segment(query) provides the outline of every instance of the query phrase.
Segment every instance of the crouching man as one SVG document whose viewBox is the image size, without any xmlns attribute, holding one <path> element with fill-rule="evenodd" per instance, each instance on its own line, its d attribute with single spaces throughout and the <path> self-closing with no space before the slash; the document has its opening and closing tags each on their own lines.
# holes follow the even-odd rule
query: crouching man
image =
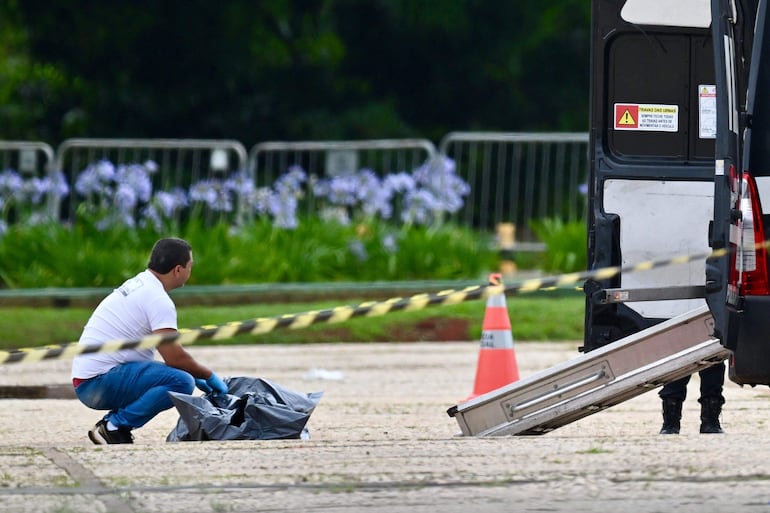
<svg viewBox="0 0 770 513">
<path fill-rule="evenodd" d="M 90 317 L 78 343 L 96 351 L 74 357 L 71 375 L 78 399 L 89 408 L 109 411 L 87 434 L 94 444 L 133 443 L 132 430 L 141 427 L 161 412 L 173 407 L 168 391 L 191 394 L 196 385 L 203 390 L 226 394 L 227 386 L 212 370 L 196 361 L 180 344 L 173 342 L 160 344 L 156 349 L 126 349 L 115 352 L 99 352 L 98 348 L 106 342 L 119 339 L 136 340 L 154 334 L 165 335 L 177 332 L 177 315 L 176 308 L 168 292 L 184 285 L 190 277 L 193 264 L 192 248 L 186 241 L 176 238 L 163 238 L 155 243 L 146 269 L 124 283 L 101 301 Z M 156 350 L 164 361 L 155 361 Z"/>
</svg>

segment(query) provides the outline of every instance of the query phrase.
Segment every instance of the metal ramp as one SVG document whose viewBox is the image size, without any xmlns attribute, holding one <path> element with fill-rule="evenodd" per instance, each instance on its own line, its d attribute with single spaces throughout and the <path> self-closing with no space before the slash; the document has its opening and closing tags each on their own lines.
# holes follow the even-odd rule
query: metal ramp
<svg viewBox="0 0 770 513">
<path fill-rule="evenodd" d="M 707 305 L 679 316 L 516 382 L 452 407 L 446 412 L 457 421 L 464 436 L 540 435 L 622 402 L 723 360 L 731 354 L 713 335 L 713 320 Z"/>
</svg>

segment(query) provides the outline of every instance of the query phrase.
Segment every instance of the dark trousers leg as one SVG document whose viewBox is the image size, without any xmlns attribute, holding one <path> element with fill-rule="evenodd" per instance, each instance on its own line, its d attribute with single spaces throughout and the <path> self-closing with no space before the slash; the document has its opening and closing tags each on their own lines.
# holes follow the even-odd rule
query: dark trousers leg
<svg viewBox="0 0 770 513">
<path fill-rule="evenodd" d="M 700 393 L 701 399 L 719 398 L 720 404 L 724 404 L 723 389 L 725 374 L 725 366 L 724 361 L 699 371 L 700 381 Z"/>
<path fill-rule="evenodd" d="M 691 376 L 685 376 L 685 377 L 667 384 L 663 386 L 659 393 L 660 399 L 676 399 L 680 401 L 684 401 L 687 394 L 687 386 L 690 380 Z"/>
<path fill-rule="evenodd" d="M 721 362 L 700 371 L 699 370 L 700 384 L 700 398 L 710 398 L 714 397 L 719 398 L 723 404 L 725 402 L 722 394 L 724 382 L 725 369 L 724 362 Z M 669 383 L 663 386 L 659 393 L 661 399 L 671 398 L 685 401 L 687 393 L 687 386 L 690 380 L 690 375 Z"/>
</svg>

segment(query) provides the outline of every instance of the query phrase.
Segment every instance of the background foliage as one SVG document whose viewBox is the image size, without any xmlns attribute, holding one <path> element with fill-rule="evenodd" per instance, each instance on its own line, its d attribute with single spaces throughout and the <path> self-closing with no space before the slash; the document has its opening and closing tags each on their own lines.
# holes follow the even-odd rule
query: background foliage
<svg viewBox="0 0 770 513">
<path fill-rule="evenodd" d="M 42 140 L 54 146 L 70 137 L 139 138 L 229 138 L 248 144 L 269 140 L 312 140 L 422 137 L 435 141 L 452 130 L 495 131 L 585 131 L 587 126 L 589 69 L 588 63 L 590 3 L 583 0 L 543 0 L 536 2 L 485 0 L 228 0 L 168 0 L 164 2 L 23 0 L 0 0 L 0 140 Z M 378 254 L 382 224 L 335 226 L 304 220 L 293 238 L 261 221 L 234 237 L 225 227 L 190 226 L 174 234 L 190 238 L 197 251 L 192 284 L 292 280 L 473 278 L 496 267 L 496 255 L 489 240 L 450 227 L 411 227 L 401 232 L 397 254 Z M 72 229 L 49 223 L 10 227 L 0 246 L 0 287 L 112 286 L 144 267 L 151 243 L 159 236 L 150 229 L 97 230 L 85 224 Z M 559 247 L 545 255 L 548 269 L 573 264 L 571 247 Z M 365 247 L 369 262 L 349 250 L 351 240 Z M 544 236 L 560 231 L 573 231 L 571 226 L 545 226 Z M 21 333 L 21 340 L 7 340 L 11 346 L 28 345 L 29 333 Z M 542 265 L 539 255 L 524 255 L 529 264 Z M 9 312 L 10 325 L 29 314 Z M 83 320 L 79 317 L 70 336 L 76 337 Z M 61 328 L 53 328 L 50 338 L 61 340 Z M 550 322 L 533 321 L 537 333 Z M 520 312 L 542 311 L 529 305 Z"/>
<path fill-rule="evenodd" d="M 194 248 L 195 268 L 189 284 L 214 285 L 260 283 L 453 279 L 484 279 L 484 274 L 496 268 L 498 258 L 490 240 L 467 230 L 447 225 L 433 228 L 416 226 L 398 233 L 398 248 L 391 252 L 382 245 L 382 232 L 388 228 L 381 223 L 345 226 L 317 219 L 304 219 L 295 230 L 285 230 L 273 227 L 268 220 L 258 220 L 233 233 L 227 224 L 205 226 L 192 222 L 175 234 L 188 240 Z M 115 286 L 145 268 L 151 247 L 161 235 L 151 229 L 121 228 L 100 231 L 83 224 L 70 228 L 54 223 L 35 225 L 13 225 L 3 237 L 0 246 L 0 288 L 83 287 L 110 287 Z M 358 249 L 351 251 L 350 244 L 355 244 Z"/>
<path fill-rule="evenodd" d="M 69 137 L 165 137 L 232 138 L 248 144 L 265 140 L 354 139 L 417 136 L 436 140 L 452 130 L 586 130 L 587 116 L 590 3 L 580 0 L 545 0 L 538 2 L 502 2 L 491 0 L 283 0 L 210 2 L 205 0 L 169 0 L 164 2 L 19 0 L 0 0 L 0 140 L 42 140 L 54 145 Z M 261 222 L 233 238 L 224 227 L 188 227 L 182 235 L 194 241 L 197 256 L 208 261 L 193 275 L 200 283 L 264 281 L 303 280 L 472 278 L 496 266 L 491 241 L 447 227 L 402 230 L 397 254 L 382 252 L 382 224 L 339 226 L 308 222 L 299 236 L 289 237 Z M 157 234 L 149 230 L 88 231 L 88 226 L 67 230 L 50 224 L 10 230 L 2 243 L 2 286 L 109 286 L 144 266 L 148 249 Z M 557 248 L 547 254 L 546 269 L 554 271 L 575 265 L 569 248 Z M 571 227 L 546 227 L 542 235 L 567 230 Z M 366 253 L 351 251 L 351 241 L 362 245 Z M 266 251 L 266 239 L 275 250 Z"/>
<path fill-rule="evenodd" d="M 235 0 L 212 2 L 205 0 L 169 0 L 164 2 L 23 0 L 0 0 L 0 139 L 43 140 L 55 146 L 67 137 L 149 137 L 234 138 L 248 145 L 265 140 L 353 139 L 418 136 L 435 140 L 453 130 L 585 130 L 587 125 L 589 20 L 590 4 L 584 0 L 543 0 L 536 2 L 484 0 Z"/>
</svg>

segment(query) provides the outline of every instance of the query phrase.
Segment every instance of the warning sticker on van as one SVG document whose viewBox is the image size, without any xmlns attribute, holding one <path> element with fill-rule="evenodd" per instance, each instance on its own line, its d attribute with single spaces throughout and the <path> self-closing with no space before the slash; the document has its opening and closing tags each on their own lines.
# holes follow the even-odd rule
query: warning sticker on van
<svg viewBox="0 0 770 513">
<path fill-rule="evenodd" d="M 716 85 L 699 85 L 698 89 L 699 107 L 699 138 L 716 139 Z"/>
<path fill-rule="evenodd" d="M 678 132 L 678 105 L 616 103 L 614 106 L 614 130 L 660 131 L 665 132 Z"/>
</svg>

